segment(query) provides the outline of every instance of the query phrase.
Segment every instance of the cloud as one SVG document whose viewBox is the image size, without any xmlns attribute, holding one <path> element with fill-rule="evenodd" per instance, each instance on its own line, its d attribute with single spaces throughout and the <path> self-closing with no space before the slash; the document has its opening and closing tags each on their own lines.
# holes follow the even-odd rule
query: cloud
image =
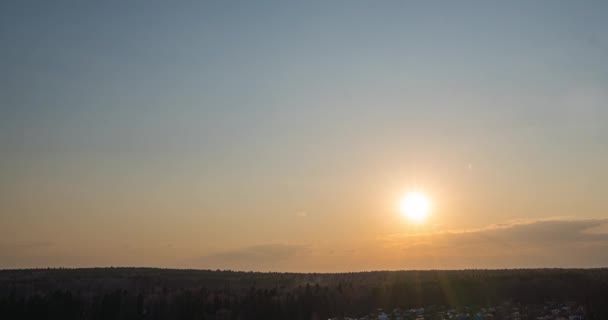
<svg viewBox="0 0 608 320">
<path fill-rule="evenodd" d="M 393 234 L 380 236 L 377 241 L 363 241 L 355 248 L 352 243 L 316 245 L 268 244 L 239 248 L 207 255 L 196 261 L 201 268 L 269 271 L 314 271 L 327 272 L 389 269 L 394 270 L 415 269 L 515 268 L 558 267 L 608 267 L 608 219 L 549 218 L 551 219 L 519 220 L 472 229 L 449 230 L 423 234 Z"/>
<path fill-rule="evenodd" d="M 223 268 L 234 268 L 241 269 L 245 267 L 249 269 L 257 269 L 273 267 L 290 259 L 308 255 L 311 251 L 309 247 L 304 245 L 276 244 L 264 244 L 232 250 L 220 252 L 204 256 L 201 259 L 204 264 L 210 266 L 219 266 Z"/>
<path fill-rule="evenodd" d="M 479 243 L 478 240 L 491 241 L 507 244 L 559 244 L 598 241 L 608 241 L 608 233 L 588 232 L 594 229 L 608 224 L 608 219 L 565 220 L 567 219 L 552 218 L 554 219 L 528 220 L 518 220 L 507 223 L 492 225 L 486 227 L 474 229 L 451 230 L 425 234 L 394 234 L 381 237 L 381 239 L 393 245 L 401 245 L 407 248 L 423 244 L 447 242 L 451 245 L 466 245 Z"/>
<path fill-rule="evenodd" d="M 512 267 L 543 266 L 552 267 L 603 266 L 608 265 L 608 232 L 602 232 L 602 228 L 608 225 L 608 219 L 563 219 L 556 218 L 540 220 L 522 220 L 475 229 L 454 230 L 424 234 L 393 234 L 379 237 L 388 249 L 397 250 L 410 259 L 439 262 L 440 265 L 452 267 L 456 266 L 473 267 Z"/>
</svg>

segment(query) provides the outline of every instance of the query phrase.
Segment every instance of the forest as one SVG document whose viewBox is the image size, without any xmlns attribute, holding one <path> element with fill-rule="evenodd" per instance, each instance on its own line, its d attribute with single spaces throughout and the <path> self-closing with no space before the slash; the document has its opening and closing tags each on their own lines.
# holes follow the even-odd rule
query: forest
<svg viewBox="0 0 608 320">
<path fill-rule="evenodd" d="M 608 319 L 608 269 L 546 269 L 423 271 L 383 271 L 348 273 L 311 273 L 241 272 L 225 270 L 194 270 L 139 268 L 112 268 L 66 269 L 54 269 L 0 270 L 0 317 L 4 319 L 225 319 L 327 319 L 331 317 L 360 316 L 379 308 L 411 308 L 434 305 L 461 308 L 490 306 L 503 302 L 543 304 L 548 301 L 575 301 L 585 307 L 588 319 Z"/>
</svg>

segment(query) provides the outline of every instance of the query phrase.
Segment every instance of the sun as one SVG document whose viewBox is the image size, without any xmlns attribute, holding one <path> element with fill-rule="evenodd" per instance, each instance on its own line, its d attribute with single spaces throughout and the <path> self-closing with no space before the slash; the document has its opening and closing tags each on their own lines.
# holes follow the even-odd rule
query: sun
<svg viewBox="0 0 608 320">
<path fill-rule="evenodd" d="M 421 223 L 426 220 L 431 209 L 430 199 L 424 193 L 418 192 L 411 192 L 406 194 L 401 198 L 400 203 L 400 210 L 403 215 L 414 222 Z"/>
</svg>

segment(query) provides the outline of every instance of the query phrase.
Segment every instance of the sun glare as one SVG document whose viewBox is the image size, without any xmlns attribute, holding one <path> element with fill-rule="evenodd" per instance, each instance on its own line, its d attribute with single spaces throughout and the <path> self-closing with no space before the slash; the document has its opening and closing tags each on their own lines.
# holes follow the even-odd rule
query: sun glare
<svg viewBox="0 0 608 320">
<path fill-rule="evenodd" d="M 425 194 L 418 192 L 410 192 L 403 196 L 400 202 L 400 210 L 403 215 L 409 219 L 418 223 L 424 222 L 429 214 L 431 207 L 430 202 L 428 198 Z"/>
</svg>

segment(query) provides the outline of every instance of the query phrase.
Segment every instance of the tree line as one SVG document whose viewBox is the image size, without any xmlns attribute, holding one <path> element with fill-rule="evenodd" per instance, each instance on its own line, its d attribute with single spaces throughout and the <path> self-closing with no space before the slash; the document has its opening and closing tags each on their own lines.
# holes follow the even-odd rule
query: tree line
<svg viewBox="0 0 608 320">
<path fill-rule="evenodd" d="M 240 272 L 228 271 L 151 269 L 142 268 L 95 268 L 91 269 L 41 269 L 0 271 L 0 317 L 6 319 L 199 319 L 294 319 L 298 320 L 321 319 L 338 316 L 360 316 L 377 309 L 410 308 L 433 305 L 455 308 L 491 306 L 506 301 L 521 303 L 541 304 L 547 301 L 575 301 L 585 306 L 590 319 L 608 319 L 606 300 L 608 296 L 608 269 L 547 269 L 501 270 L 423 271 L 384 271 L 353 273 L 315 274 Z"/>
</svg>

